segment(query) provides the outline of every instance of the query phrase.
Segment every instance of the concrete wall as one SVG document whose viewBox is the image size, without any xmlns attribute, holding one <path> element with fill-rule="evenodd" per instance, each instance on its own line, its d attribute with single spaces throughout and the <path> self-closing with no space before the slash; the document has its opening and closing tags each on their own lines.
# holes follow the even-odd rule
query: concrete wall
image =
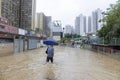
<svg viewBox="0 0 120 80">
<path fill-rule="evenodd" d="M 0 44 L 0 56 L 4 56 L 9 55 L 13 53 L 13 43 L 8 43 L 6 44 Z"/>
</svg>

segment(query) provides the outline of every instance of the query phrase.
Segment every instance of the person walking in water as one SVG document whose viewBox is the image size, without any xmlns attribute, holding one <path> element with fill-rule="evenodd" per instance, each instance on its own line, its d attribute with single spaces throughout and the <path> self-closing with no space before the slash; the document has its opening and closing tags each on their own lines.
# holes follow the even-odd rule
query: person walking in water
<svg viewBox="0 0 120 80">
<path fill-rule="evenodd" d="M 51 63 L 53 63 L 54 51 L 53 45 L 49 45 L 47 49 L 47 55 L 46 62 L 49 62 L 50 59 Z"/>
</svg>

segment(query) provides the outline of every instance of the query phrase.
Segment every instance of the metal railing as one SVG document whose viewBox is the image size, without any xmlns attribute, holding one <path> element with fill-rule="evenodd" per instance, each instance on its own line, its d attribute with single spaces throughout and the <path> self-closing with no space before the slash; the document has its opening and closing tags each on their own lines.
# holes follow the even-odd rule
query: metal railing
<svg viewBox="0 0 120 80">
<path fill-rule="evenodd" d="M 90 43 L 93 44 L 101 44 L 114 45 L 120 45 L 120 38 L 113 38 L 108 42 L 106 39 L 97 37 L 98 38 L 90 39 Z"/>
</svg>

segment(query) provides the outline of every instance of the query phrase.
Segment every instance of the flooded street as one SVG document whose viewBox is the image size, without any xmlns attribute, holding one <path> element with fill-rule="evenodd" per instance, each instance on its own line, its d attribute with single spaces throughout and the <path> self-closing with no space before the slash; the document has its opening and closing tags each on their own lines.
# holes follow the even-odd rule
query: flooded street
<svg viewBox="0 0 120 80">
<path fill-rule="evenodd" d="M 55 47 L 54 63 L 52 65 L 49 61 L 49 63 L 46 63 L 46 56 L 45 52 L 46 48 L 42 48 L 25 52 L 23 53 L 17 53 L 13 55 L 10 56 L 0 57 L 0 80 L 120 80 L 120 61 L 105 55 L 104 55 L 90 51 L 77 48 L 63 47 Z"/>
</svg>

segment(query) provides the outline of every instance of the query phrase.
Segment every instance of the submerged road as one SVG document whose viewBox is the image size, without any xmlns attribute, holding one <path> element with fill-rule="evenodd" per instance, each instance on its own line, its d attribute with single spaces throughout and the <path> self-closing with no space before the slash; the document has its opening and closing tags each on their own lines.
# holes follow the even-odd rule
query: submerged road
<svg viewBox="0 0 120 80">
<path fill-rule="evenodd" d="M 53 64 L 44 62 L 46 61 L 46 56 L 45 52 L 46 48 L 41 48 L 34 50 L 29 51 L 22 53 L 17 53 L 13 55 L 2 57 L 0 57 L 0 80 L 120 80 L 120 61 L 105 55 L 98 53 L 97 53 L 90 51 L 77 48 L 63 47 L 55 47 L 54 63 Z"/>
</svg>

